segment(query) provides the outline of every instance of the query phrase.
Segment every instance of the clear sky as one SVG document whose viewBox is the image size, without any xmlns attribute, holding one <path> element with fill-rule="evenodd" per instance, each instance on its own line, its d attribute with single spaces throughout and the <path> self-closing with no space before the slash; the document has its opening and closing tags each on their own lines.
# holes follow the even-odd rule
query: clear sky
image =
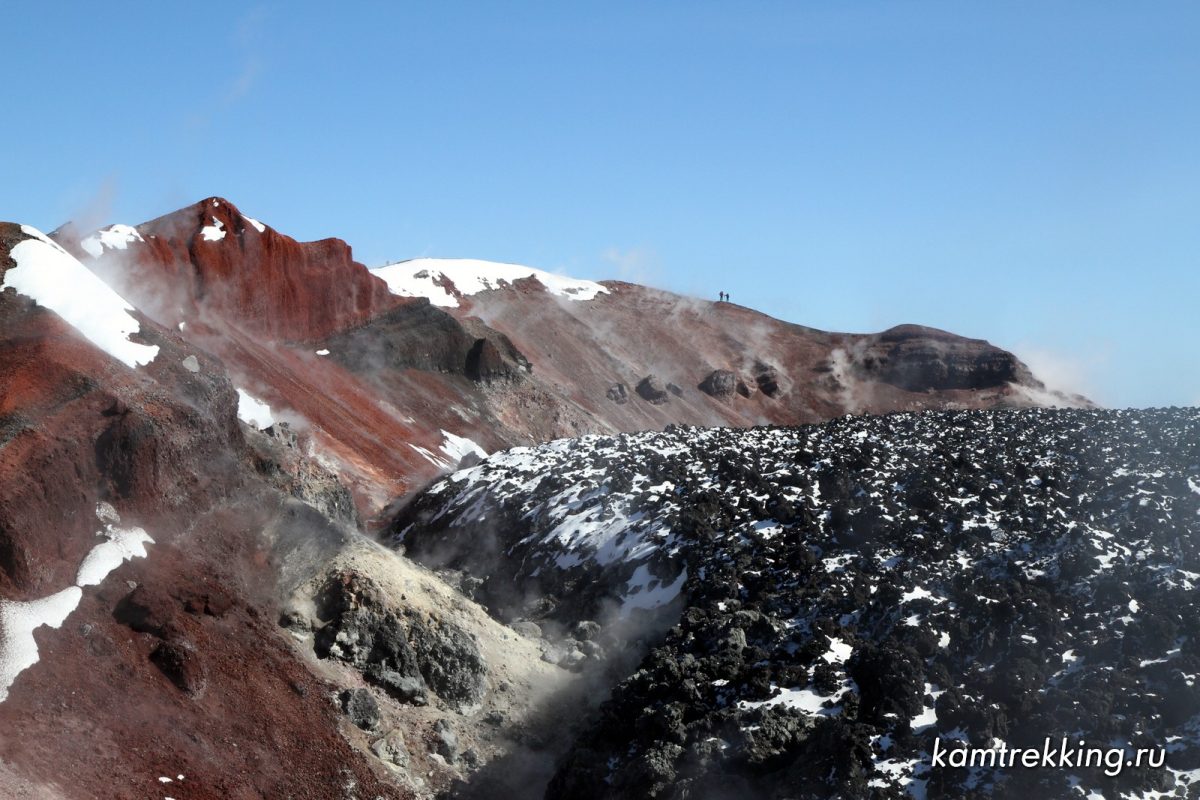
<svg viewBox="0 0 1200 800">
<path fill-rule="evenodd" d="M 1012 348 L 1055 382 L 1066 382 L 1109 405 L 1200 405 L 1200 4 L 1189 2 L 632 2 L 362 3 L 347 11 L 334 3 L 80 3 L 6 8 L 0 217 L 51 229 L 66 220 L 137 223 L 214 194 L 296 238 L 343 237 L 368 266 L 417 255 L 488 257 L 591 278 L 622 277 L 711 298 L 724 289 L 737 301 L 791 321 L 829 329 L 870 332 L 908 321 L 936 326 Z"/>
</svg>

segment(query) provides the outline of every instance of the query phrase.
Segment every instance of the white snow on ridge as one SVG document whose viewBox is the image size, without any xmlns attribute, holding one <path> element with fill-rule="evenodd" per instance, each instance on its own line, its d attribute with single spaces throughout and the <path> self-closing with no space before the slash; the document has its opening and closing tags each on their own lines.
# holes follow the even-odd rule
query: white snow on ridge
<svg viewBox="0 0 1200 800">
<path fill-rule="evenodd" d="M 158 354 L 158 346 L 139 344 L 129 341 L 128 336 L 140 331 L 140 323 L 132 315 L 133 308 L 97 276 L 46 236 L 32 227 L 22 225 L 22 231 L 33 238 L 22 241 L 11 248 L 10 255 L 16 266 L 6 271 L 0 290 L 10 287 L 56 313 L 95 345 L 131 368 L 150 363 Z"/>
<path fill-rule="evenodd" d="M 266 227 L 262 222 L 243 214 L 243 219 L 251 225 L 260 234 L 265 232 Z"/>
<path fill-rule="evenodd" d="M 459 306 L 458 298 L 438 283 L 444 278 L 448 279 L 460 295 L 472 295 L 485 291 L 497 289 L 521 279 L 532 277 L 553 294 L 573 300 L 592 300 L 599 294 L 608 293 L 608 289 L 596 282 L 571 278 L 520 265 L 472 259 L 452 259 L 418 258 L 371 270 L 374 274 L 384 280 L 393 294 L 410 297 L 427 297 L 434 306 L 455 307 Z"/>
<path fill-rule="evenodd" d="M 79 245 L 90 255 L 95 258 L 100 257 L 106 248 L 110 249 L 125 250 L 132 242 L 144 242 L 143 237 L 134 227 L 122 224 L 115 224 L 98 231 L 82 240 Z"/>
<path fill-rule="evenodd" d="M 457 465 L 468 453 L 474 453 L 481 458 L 487 458 L 488 453 L 470 438 L 458 436 L 445 430 L 440 430 L 445 440 L 439 449 L 450 459 L 453 465 Z"/>
<path fill-rule="evenodd" d="M 237 413 L 240 420 L 260 430 L 273 426 L 275 420 L 269 405 L 251 395 L 243 389 L 237 387 L 237 392 L 239 400 Z"/>
<path fill-rule="evenodd" d="M 214 216 L 212 219 L 213 225 L 205 226 L 200 231 L 202 236 L 205 241 L 221 241 L 225 236 L 225 232 L 222 223 Z"/>
</svg>

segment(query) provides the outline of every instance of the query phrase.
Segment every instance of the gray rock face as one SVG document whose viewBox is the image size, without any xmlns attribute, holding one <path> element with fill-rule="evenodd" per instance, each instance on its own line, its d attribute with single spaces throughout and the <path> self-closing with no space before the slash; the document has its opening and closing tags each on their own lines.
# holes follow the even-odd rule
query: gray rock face
<svg viewBox="0 0 1200 800">
<path fill-rule="evenodd" d="M 939 330 L 913 325 L 901 325 L 879 334 L 857 359 L 856 367 L 870 377 L 910 391 L 979 389 L 1002 386 L 1008 383 L 1036 383 L 1026 367 L 1012 354 L 978 340 L 960 338 Z"/>
<path fill-rule="evenodd" d="M 368 689 L 360 688 L 358 689 L 346 689 L 339 696 L 343 710 L 354 724 L 361 729 L 369 731 L 376 729 L 381 721 L 380 707 Z"/>
<path fill-rule="evenodd" d="M 653 375 L 648 375 L 639 382 L 636 388 L 638 395 L 648 402 L 655 405 L 660 405 L 668 402 L 670 398 L 669 392 L 659 379 Z"/>
<path fill-rule="evenodd" d="M 449 723 L 445 719 L 437 720 L 434 727 L 435 738 L 433 743 L 435 752 L 442 756 L 448 763 L 453 763 L 457 760 L 459 752 L 459 743 L 458 738 Z"/>
<path fill-rule="evenodd" d="M 527 638 L 536 639 L 542 638 L 542 631 L 539 625 L 531 621 L 523 620 L 512 623 L 510 626 L 515 632 Z"/>
<path fill-rule="evenodd" d="M 629 398 L 627 388 L 624 383 L 618 383 L 613 385 L 607 390 L 606 395 L 608 399 L 620 405 L 626 404 Z"/>
<path fill-rule="evenodd" d="M 713 370 L 697 387 L 706 394 L 719 399 L 729 399 L 733 397 L 737 389 L 737 377 L 733 372 L 726 370 Z"/>
<path fill-rule="evenodd" d="M 318 656 L 336 658 L 358 668 L 367 679 L 401 701 L 421 705 L 428 703 L 427 690 L 431 690 L 444 701 L 461 708 L 474 705 L 481 701 L 485 690 L 486 665 L 473 638 L 466 632 L 446 621 L 412 612 L 400 613 L 387 607 L 377 586 L 362 575 L 351 573 L 338 576 L 326 586 L 323 599 L 327 607 L 322 614 L 330 620 L 317 634 L 315 646 Z"/>
<path fill-rule="evenodd" d="M 371 747 L 373 753 L 386 764 L 401 769 L 405 769 L 411 764 L 411 757 L 401 730 L 393 729 L 382 738 L 373 743 Z"/>
</svg>

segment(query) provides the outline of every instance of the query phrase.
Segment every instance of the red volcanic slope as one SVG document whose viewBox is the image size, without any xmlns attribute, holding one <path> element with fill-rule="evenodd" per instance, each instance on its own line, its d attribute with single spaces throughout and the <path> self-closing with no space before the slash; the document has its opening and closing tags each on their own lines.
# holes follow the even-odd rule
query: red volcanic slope
<svg viewBox="0 0 1200 800">
<path fill-rule="evenodd" d="M 458 305 L 447 310 L 465 323 L 476 319 L 502 334 L 533 366 L 528 382 L 559 398 L 557 407 L 573 411 L 586 431 L 629 431 L 660 428 L 671 423 L 710 425 L 800 424 L 820 421 L 848 413 L 878 413 L 935 408 L 974 408 L 1033 405 L 1048 401 L 1075 404 L 1086 400 L 1050 395 L 1015 356 L 987 343 L 920 326 L 900 326 L 878 334 L 831 333 L 784 322 L 735 304 L 710 302 L 617 281 L 603 282 L 606 291 L 589 300 L 573 301 L 547 291 L 538 280 L 522 279 L 474 294 L 459 293 L 448 275 L 438 284 L 455 295 Z M 649 400 L 636 390 L 648 376 L 667 391 Z M 731 392 L 716 392 L 708 380 L 716 371 L 726 374 Z M 344 358 L 337 336 L 329 341 L 333 358 Z M 492 394 L 493 405 L 502 405 L 505 399 Z"/>
<path fill-rule="evenodd" d="M 385 285 L 352 259 L 350 246 L 337 238 L 301 243 L 243 215 L 231 202 L 214 197 L 137 226 L 143 241 L 129 244 L 125 249 L 103 247 L 101 256 L 89 260 L 89 265 L 122 295 L 133 299 L 139 308 L 165 326 L 216 319 L 252 334 L 284 341 L 312 341 L 359 323 L 396 304 Z M 78 242 L 62 242 L 80 258 L 90 255 Z"/>
<path fill-rule="evenodd" d="M 329 690 L 304 669 L 274 624 L 277 569 L 291 545 L 263 535 L 270 521 L 288 513 L 291 502 L 259 476 L 235 415 L 236 395 L 218 360 L 142 317 L 138 341 L 160 348 L 152 362 L 132 369 L 92 345 L 54 313 L 9 288 L 0 292 L 0 597 L 10 600 L 40 599 L 72 585 L 83 557 L 98 543 L 97 501 L 110 502 L 126 524 L 144 527 L 154 540 L 146 557 L 120 565 L 100 586 L 84 587 L 80 604 L 59 630 L 36 630 L 40 661 L 17 677 L 0 711 L 0 797 L 137 799 L 168 796 L 183 800 L 274 797 L 326 797 L 352 780 L 365 797 L 404 797 L 337 733 L 342 721 L 325 697 Z M 8 249 L 27 237 L 17 226 L 0 223 L 0 283 L 13 264 Z M 151 600 L 153 625 L 135 624 L 126 611 L 135 587 Z M 314 526 L 305 547 L 332 549 L 340 533 Z M 158 777 L 186 775 L 166 792 Z"/>
<path fill-rule="evenodd" d="M 381 395 L 376 386 L 315 353 L 318 341 L 413 301 L 391 295 L 382 281 L 352 259 L 350 248 L 337 238 L 302 244 L 242 214 L 233 204 L 220 198 L 211 198 L 136 227 L 138 239 L 127 239 L 117 248 L 64 227 L 54 236 L 135 306 L 194 345 L 221 358 L 237 386 L 269 404 L 279 419 L 287 420 L 303 434 L 314 453 L 334 463 L 353 490 L 361 512 L 370 518 L 390 501 L 433 477 L 441 469 L 417 448 L 441 457 L 442 429 L 471 437 L 490 449 L 502 445 L 487 425 L 461 413 L 465 386 L 448 385 L 441 375 L 411 370 L 391 394 Z"/>
<path fill-rule="evenodd" d="M 467 297 L 449 313 L 421 299 L 395 297 L 336 240 L 301 244 L 244 216 L 228 201 L 211 198 L 133 229 L 82 239 L 64 229 L 57 238 L 138 309 L 136 342 L 160 348 L 152 362 L 133 368 L 99 350 L 55 314 L 9 288 L 0 297 L 0 598 L 36 600 L 71 585 L 76 568 L 97 541 L 96 503 L 103 500 L 155 538 L 148 557 L 123 564 L 99 587 L 86 587 L 81 604 L 60 630 L 38 629 L 41 662 L 18 677 L 0 711 L 0 796 L 69 797 L 140 798 L 167 794 L 156 778 L 184 774 L 168 791 L 174 798 L 329 797 L 353 782 L 359 797 L 404 796 L 338 734 L 345 721 L 327 702 L 330 691 L 301 664 L 274 624 L 282 575 L 300 575 L 340 547 L 342 533 L 314 510 L 290 498 L 272 460 L 237 421 L 238 387 L 265 401 L 300 430 L 302 447 L 338 472 L 367 518 L 455 462 L 459 435 L 490 449 L 579 433 L 660 427 L 673 422 L 738 425 L 806 422 L 849 412 L 1029 403 L 1041 388 L 1016 358 L 985 343 L 912 326 L 863 337 L 792 326 L 731 304 L 712 304 L 618 282 L 593 301 L 565 302 L 529 279 Z M 0 225 L 0 276 L 13 265 L 9 249 L 27 236 L 17 226 Z M 728 394 L 713 391 L 712 372 L 728 375 Z"/>
<path fill-rule="evenodd" d="M 95 236 L 81 242 L 65 230 L 59 239 L 86 258 L 88 265 L 150 316 L 223 360 L 235 382 L 302 430 L 316 453 L 328 458 L 353 488 L 360 510 L 367 519 L 456 459 L 443 455 L 444 433 L 468 437 L 488 449 L 564 436 L 655 428 L 671 423 L 710 425 L 793 424 L 823 420 L 846 413 L 1031 404 L 1045 400 L 1045 390 L 1013 356 L 984 342 L 909 325 L 872 335 L 834 334 L 794 325 L 727 303 L 711 303 L 625 283 L 607 282 L 608 292 L 588 301 L 567 301 L 527 278 L 475 295 L 461 295 L 448 278 L 443 283 L 459 296 L 459 308 L 434 308 L 423 298 L 396 297 L 337 240 L 301 244 L 246 216 L 225 199 L 211 198 L 142 225 L 117 246 Z M 715 395 L 700 389 L 713 371 L 731 374 L 740 393 Z M 647 376 L 665 393 L 662 402 L 647 402 L 636 389 Z M 625 402 L 610 400 L 609 391 L 624 391 Z"/>
</svg>

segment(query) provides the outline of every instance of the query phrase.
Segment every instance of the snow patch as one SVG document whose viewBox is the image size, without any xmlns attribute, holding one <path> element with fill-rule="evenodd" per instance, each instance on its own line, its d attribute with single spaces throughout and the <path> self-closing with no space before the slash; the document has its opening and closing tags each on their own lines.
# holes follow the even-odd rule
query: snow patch
<svg viewBox="0 0 1200 800">
<path fill-rule="evenodd" d="M 247 222 L 260 234 L 265 232 L 266 226 L 262 223 L 255 219 L 243 214 L 243 219 Z"/>
<path fill-rule="evenodd" d="M 117 528 L 110 525 L 103 532 L 96 534 L 105 536 L 107 540 L 95 546 L 85 557 L 77 573 L 76 585 L 80 587 L 99 585 L 109 574 L 123 563 L 137 557 L 145 558 L 148 554 L 145 545 L 154 543 L 153 539 L 140 527 L 128 528 Z"/>
<path fill-rule="evenodd" d="M 635 609 L 654 609 L 669 603 L 679 595 L 687 577 L 687 569 L 683 569 L 671 584 L 666 584 L 653 577 L 646 564 L 638 565 L 633 575 L 627 582 L 627 591 L 632 592 L 636 587 L 641 589 L 634 594 L 627 594 L 621 609 L 621 617 L 627 617 Z M 646 588 L 652 583 L 658 581 L 658 586 L 653 589 Z"/>
<path fill-rule="evenodd" d="M 269 405 L 251 395 L 243 389 L 237 388 L 238 400 L 238 415 L 239 419 L 257 429 L 262 430 L 273 425 L 275 421 Z"/>
<path fill-rule="evenodd" d="M 444 430 L 440 430 L 444 440 L 439 449 L 449 458 L 452 464 L 457 465 L 468 453 L 473 453 L 482 458 L 487 458 L 488 453 L 475 442 L 469 438 L 456 435 Z"/>
<path fill-rule="evenodd" d="M 127 249 L 128 245 L 135 242 L 144 242 L 143 236 L 134 227 L 122 224 L 115 224 L 98 231 L 82 240 L 79 245 L 93 258 L 101 257 L 105 249 L 123 250 Z"/>
<path fill-rule="evenodd" d="M 33 635 L 35 629 L 44 626 L 57 630 L 76 608 L 83 596 L 80 587 L 72 586 L 46 598 L 25 602 L 0 600 L 0 702 L 6 701 L 10 687 L 20 673 L 37 663 L 39 659 L 38 647 Z"/>
<path fill-rule="evenodd" d="M 201 234 L 204 241 L 221 241 L 225 236 L 225 232 L 222 223 L 214 216 L 212 219 L 212 225 L 202 227 Z"/>
<path fill-rule="evenodd" d="M 469 296 L 485 291 L 499 289 L 516 281 L 532 277 L 553 294 L 577 301 L 593 300 L 597 295 L 608 293 L 608 289 L 596 282 L 571 278 L 520 265 L 471 259 L 446 259 L 418 258 L 375 269 L 372 273 L 385 281 L 392 293 L 400 296 L 428 298 L 432 304 L 444 307 L 455 307 L 459 305 L 458 298 L 441 285 L 443 279 L 452 282 L 459 295 Z"/>
<path fill-rule="evenodd" d="M 77 572 L 76 584 L 46 598 L 24 602 L 0 599 L 0 704 L 7 699 L 9 689 L 19 674 L 38 662 L 40 654 L 32 632 L 43 625 L 56 630 L 77 607 L 82 597 L 82 587 L 100 584 L 108 574 L 126 560 L 147 556 L 145 545 L 154 542 L 142 528 L 121 529 L 114 527 L 121 519 L 111 504 L 102 502 L 97 504 L 95 511 L 97 519 L 105 525 L 105 530 L 96 534 L 106 536 L 106 541 L 95 546 L 84 558 Z"/>
<path fill-rule="evenodd" d="M 10 287 L 56 313 L 95 345 L 131 368 L 150 363 L 158 354 L 159 346 L 138 344 L 128 340 L 129 335 L 140 332 L 140 322 L 130 313 L 135 309 L 77 260 L 43 234 L 32 227 L 22 225 L 22 231 L 33 238 L 21 241 L 11 248 L 10 256 L 16 265 L 5 273 L 0 290 Z"/>
</svg>

